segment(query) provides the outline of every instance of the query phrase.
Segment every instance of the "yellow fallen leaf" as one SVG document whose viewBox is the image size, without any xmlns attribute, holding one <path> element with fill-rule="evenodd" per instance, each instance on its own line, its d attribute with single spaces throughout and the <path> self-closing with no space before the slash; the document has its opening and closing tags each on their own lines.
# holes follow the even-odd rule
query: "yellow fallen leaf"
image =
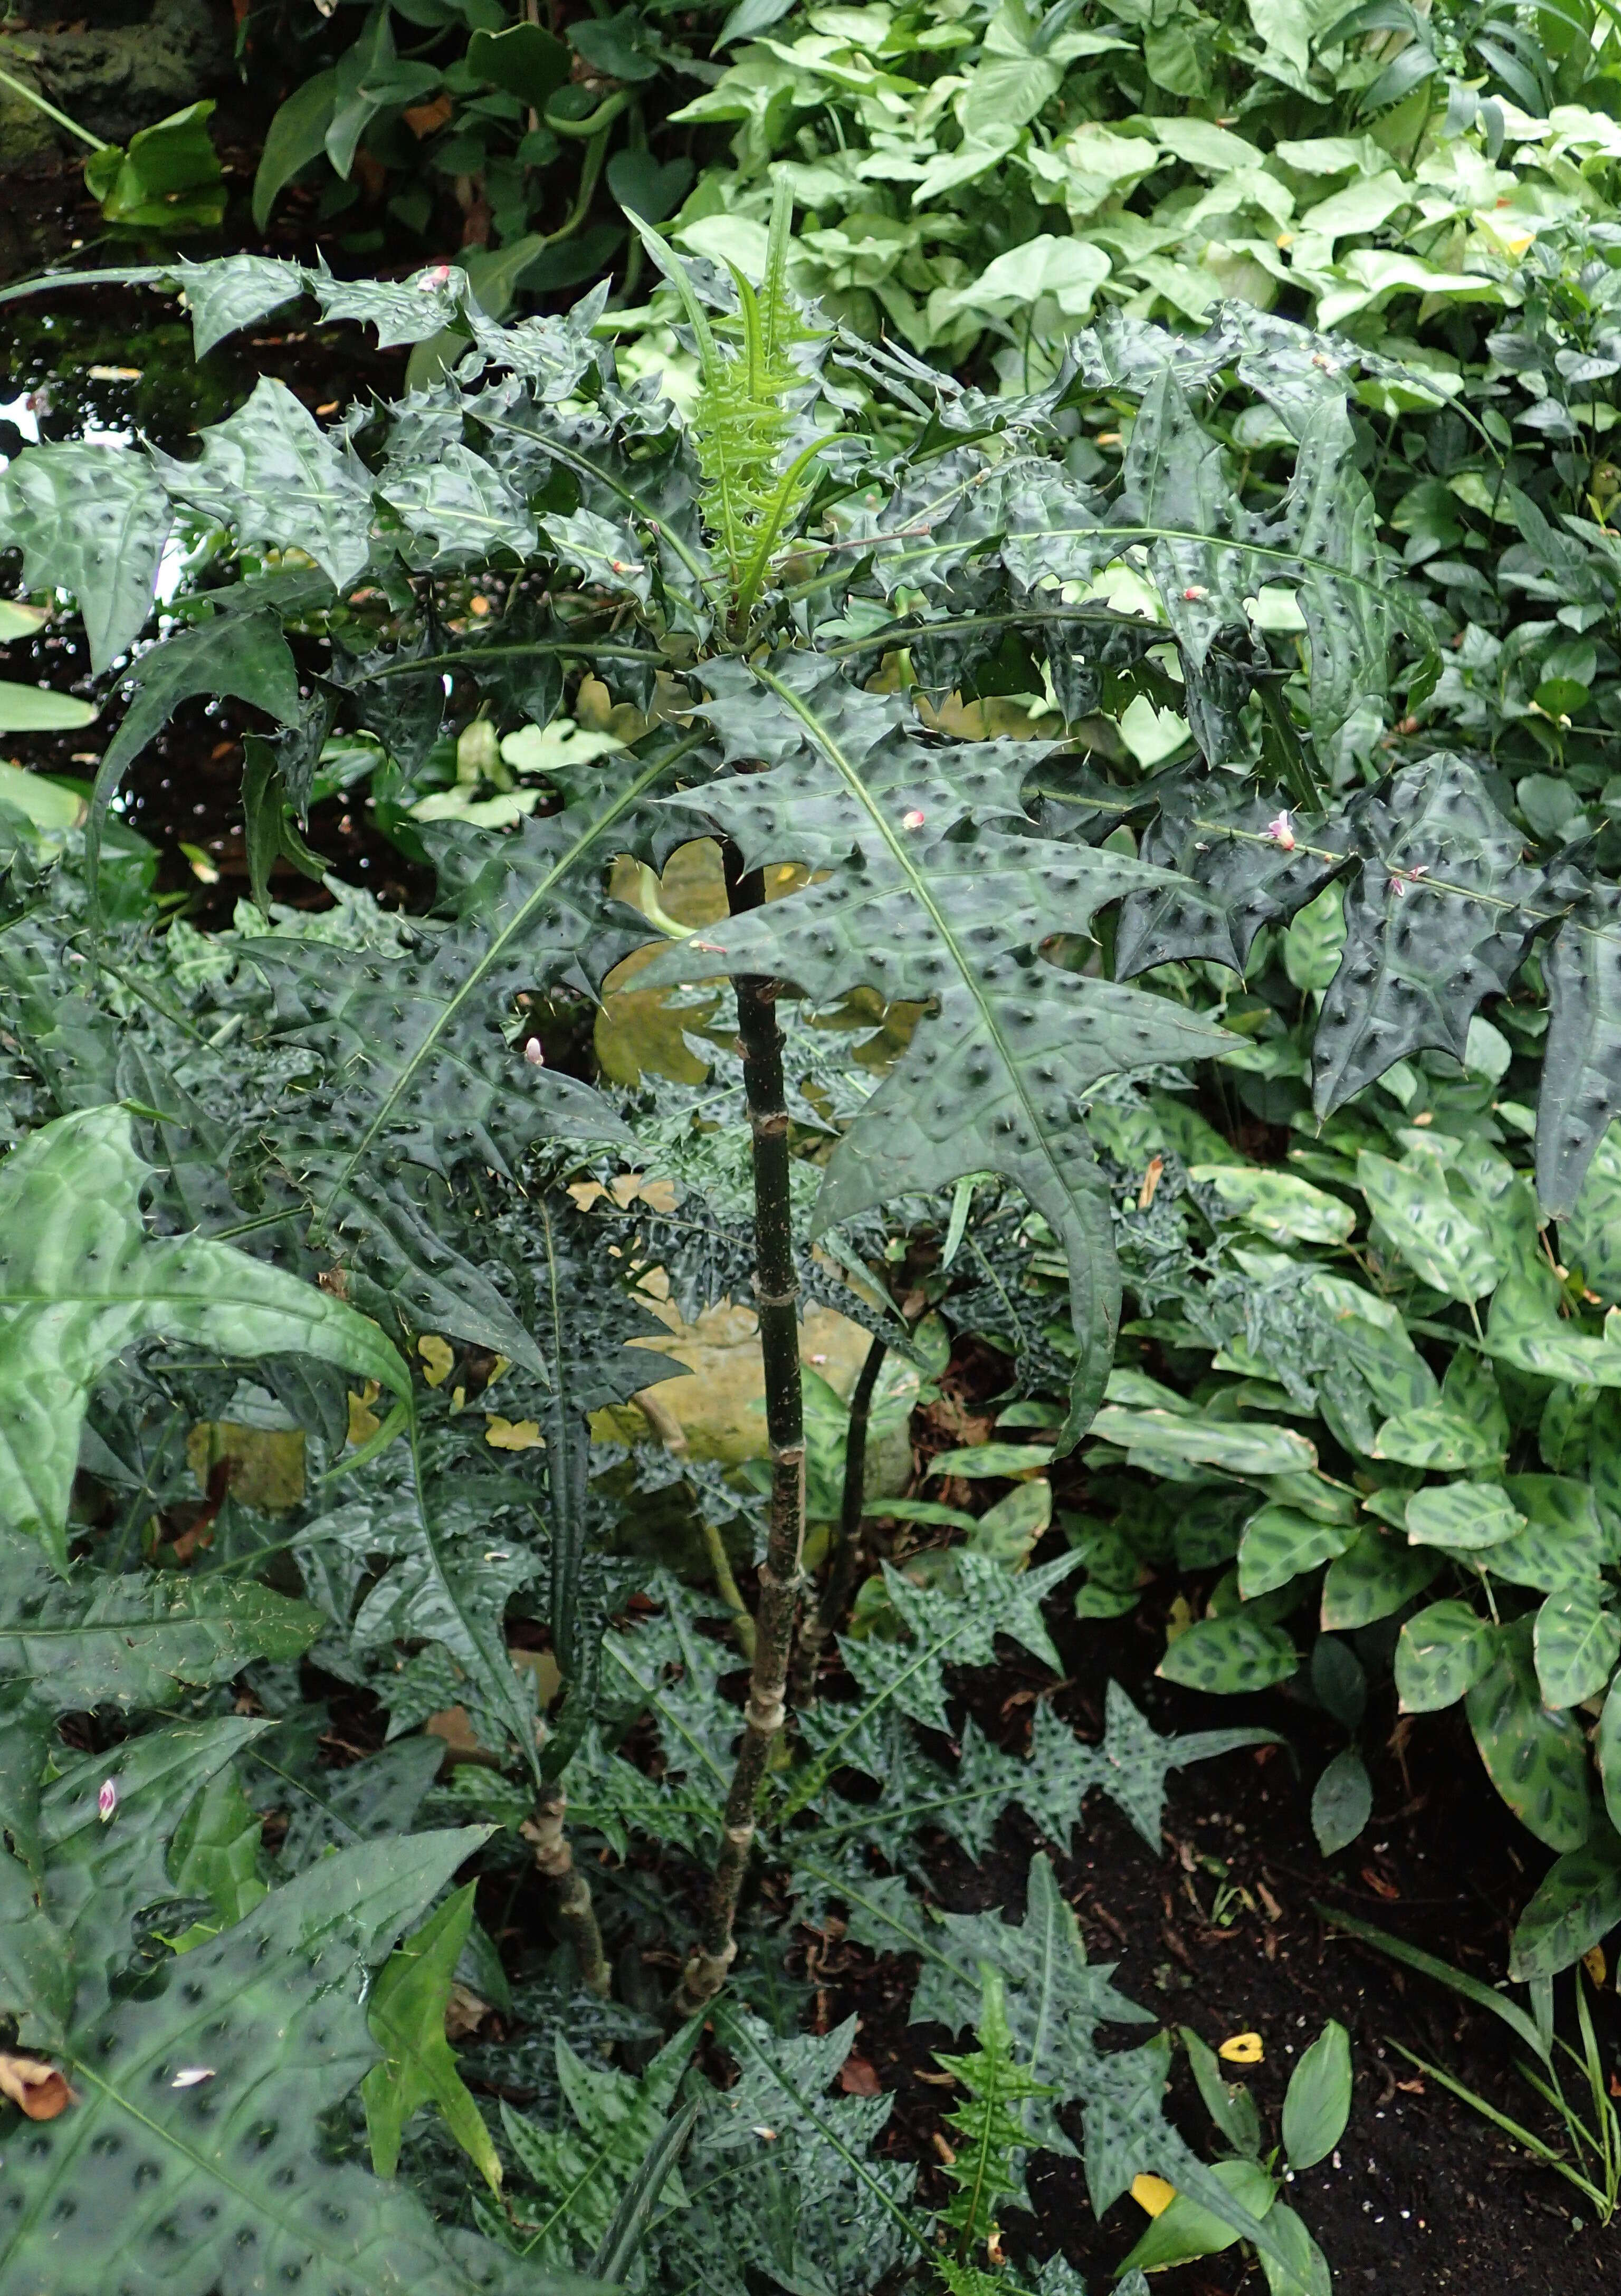
<svg viewBox="0 0 1621 2296">
<path fill-rule="evenodd" d="M 508 1451 L 522 1451 L 543 1446 L 544 1441 L 536 1421 L 529 1420 L 514 1423 L 498 1415 L 487 1418 L 486 1443 L 492 1447 Z"/>
<path fill-rule="evenodd" d="M 1131 2187 L 1131 2195 L 1150 2217 L 1156 2218 L 1168 2208 L 1176 2196 L 1176 2187 L 1156 2175 L 1143 2173 L 1134 2178 Z"/>
<path fill-rule="evenodd" d="M 350 1445 L 358 1447 L 364 1444 L 378 1432 L 381 1422 L 368 1406 L 378 1398 L 381 1390 L 378 1382 L 367 1382 L 363 1391 L 358 1394 L 350 1390 L 348 1394 L 349 1420 L 348 1440 Z"/>
<path fill-rule="evenodd" d="M 1167 1646 L 1189 1630 L 1195 1622 L 1192 1608 L 1186 1595 L 1179 1594 L 1173 1602 L 1166 1620 L 1166 1637 Z"/>
<path fill-rule="evenodd" d="M 1218 2054 L 1221 2058 L 1230 2062 L 1251 2064 L 1260 2062 L 1263 2056 L 1263 2043 L 1260 2034 L 1251 2031 L 1230 2037 L 1219 2045 Z"/>
<path fill-rule="evenodd" d="M 1603 1989 L 1607 1975 L 1607 1961 L 1603 1948 L 1595 1944 L 1582 1956 L 1582 1963 L 1596 1989 Z"/>
<path fill-rule="evenodd" d="M 446 1341 L 437 1334 L 424 1334 L 419 1338 L 417 1344 L 418 1352 L 425 1364 L 424 1378 L 431 1388 L 438 1388 L 449 1374 L 454 1364 L 454 1352 Z"/>
</svg>

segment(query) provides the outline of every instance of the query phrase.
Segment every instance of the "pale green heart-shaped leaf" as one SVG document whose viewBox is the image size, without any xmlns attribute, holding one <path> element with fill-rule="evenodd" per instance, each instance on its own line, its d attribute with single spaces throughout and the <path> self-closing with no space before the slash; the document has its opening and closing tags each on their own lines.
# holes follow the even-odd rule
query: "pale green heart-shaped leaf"
<svg viewBox="0 0 1621 2296">
<path fill-rule="evenodd" d="M 1263 1508 L 1245 1525 L 1238 1556 L 1239 1587 L 1244 1599 L 1248 1600 L 1288 1584 L 1290 1580 L 1345 1553 L 1355 1538 L 1355 1526 L 1326 1521 L 1274 1504 Z"/>
<path fill-rule="evenodd" d="M 1603 1603 L 1604 1583 L 1595 1578 L 1583 1580 L 1568 1589 L 1550 1594 L 1536 1615 L 1534 1641 L 1536 1670 L 1545 1705 L 1555 1710 L 1576 1706 L 1607 1686 L 1621 1649 L 1621 1620 Z"/>
<path fill-rule="evenodd" d="M 1452 1194 L 1443 1169 L 1411 1170 L 1364 1149 L 1357 1159 L 1358 1183 L 1382 1232 L 1423 1282 L 1461 1301 L 1470 1301 L 1494 1289 L 1508 1265 L 1484 1211 Z"/>
<path fill-rule="evenodd" d="M 1439 1547 L 1449 1553 L 1473 1554 L 1503 1544 L 1524 1529 L 1526 1519 L 1513 1505 L 1502 1485 L 1466 1480 L 1414 1492 L 1406 1505 L 1406 1524 L 1410 1538 L 1416 1544 Z"/>
<path fill-rule="evenodd" d="M 1431 1604 L 1403 1624 L 1396 1648 L 1394 1669 L 1401 1710 L 1411 1712 L 1436 1711 L 1456 1703 L 1490 1669 L 1495 1656 L 1497 1629 L 1464 1601 L 1453 1598 Z"/>
<path fill-rule="evenodd" d="M 1240 1611 L 1197 1621 L 1171 1642 L 1156 1671 L 1164 1678 L 1194 1688 L 1225 1693 L 1255 1691 L 1288 1679 L 1298 1670 L 1298 1655 L 1288 1633 L 1280 1627 L 1263 1624 Z"/>
</svg>

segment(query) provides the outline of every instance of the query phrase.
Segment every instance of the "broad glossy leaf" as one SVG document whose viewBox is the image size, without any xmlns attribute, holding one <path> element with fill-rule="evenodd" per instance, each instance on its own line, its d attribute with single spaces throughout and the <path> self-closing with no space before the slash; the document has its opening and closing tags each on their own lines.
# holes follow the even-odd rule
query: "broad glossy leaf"
<svg viewBox="0 0 1621 2296">
<path fill-rule="evenodd" d="M 1567 1590 L 1549 1594 L 1537 1614 L 1535 1629 L 1535 1660 L 1544 1703 L 1553 1710 L 1573 1707 L 1607 1687 L 1621 1649 L 1621 1620 L 1603 1603 L 1604 1583 L 1595 1577 L 1580 1581 Z"/>
<path fill-rule="evenodd" d="M 1603 1816 L 1598 1816 L 1588 1841 L 1558 1858 L 1521 1914 L 1510 1946 L 1510 1974 L 1517 1982 L 1556 1976 L 1576 1963 L 1621 1922 L 1621 1838 Z"/>
<path fill-rule="evenodd" d="M 1338 1243 L 1347 1242 L 1356 1225 L 1356 1208 L 1290 1174 L 1267 1168 L 1232 1165 L 1191 1167 L 1189 1177 L 1210 1186 L 1231 1212 L 1277 1241 Z"/>
<path fill-rule="evenodd" d="M 8 681 L 0 681 L 0 734 L 32 734 L 78 730 L 93 722 L 99 712 L 95 704 L 56 690 Z"/>
<path fill-rule="evenodd" d="M 183 1340 L 230 1357 L 308 1353 L 353 1369 L 408 1397 L 409 1374 L 380 1331 L 331 1296 L 224 1243 L 202 1237 L 149 1236 L 140 1208 L 150 1169 L 136 1153 L 128 1113 L 113 1104 L 62 1118 L 37 1131 L 0 1164 L 0 1509 L 11 1527 L 37 1539 L 60 1564 L 66 1562 L 65 1521 L 85 1411 L 93 1382 L 125 1349 L 145 1339 Z"/>
<path fill-rule="evenodd" d="M 1368 1526 L 1360 1530 L 1354 1544 L 1330 1565 L 1324 1578 L 1320 1622 L 1324 1632 L 1347 1632 L 1393 1615 L 1432 1582 L 1442 1566 L 1439 1554 L 1404 1544 L 1400 1536 Z"/>
<path fill-rule="evenodd" d="M 1312 1828 L 1321 1853 L 1327 1858 L 1352 1844 L 1362 1833 L 1372 1810 L 1372 1788 L 1362 1754 L 1355 1746 L 1343 1748 L 1324 1768 L 1313 1791 L 1311 1808 Z"/>
<path fill-rule="evenodd" d="M 1208 2206 L 1180 2190 L 1168 2207 L 1153 2220 L 1123 2261 L 1122 2269 L 1156 2272 L 1227 2250 L 1241 2236 L 1238 2229 Z M 1241 2158 L 1214 2162 L 1209 2174 L 1242 2210 L 1257 2218 L 1270 2212 L 1277 2190 L 1271 2177 L 1259 2162 Z"/>
<path fill-rule="evenodd" d="M 1501 1440 L 1497 1427 L 1442 1401 L 1386 1420 L 1378 1429 L 1371 1457 L 1455 1474 L 1501 1468 L 1506 1447 L 1506 1424 Z"/>
<path fill-rule="evenodd" d="M 419 2105 L 436 2103 L 451 2134 L 495 2193 L 503 2181 L 499 2158 L 473 2099 L 461 2079 L 445 2034 L 445 2014 L 458 1960 L 467 1937 L 477 1882 L 470 1882 L 457 1891 L 394 1952 L 374 1980 L 368 2002 L 367 2022 L 384 2055 L 366 2077 L 361 2087 L 374 2166 L 381 2177 L 394 2176 L 404 2128 Z"/>
<path fill-rule="evenodd" d="M 1427 1165 L 1416 1170 L 1364 1149 L 1357 1159 L 1357 1181 L 1383 1234 L 1423 1282 L 1461 1301 L 1471 1301 L 1494 1288 L 1505 1274 L 1508 1263 L 1504 1244 L 1484 1210 L 1472 1200 L 1461 1198 L 1449 1189 L 1443 1168 Z"/>
<path fill-rule="evenodd" d="M 227 419 L 202 431 L 202 455 L 186 463 L 153 451 L 153 462 L 172 497 L 223 525 L 241 545 L 302 550 L 322 568 L 337 590 L 345 590 L 360 576 L 369 558 L 372 509 L 369 477 L 350 447 L 336 447 L 297 397 L 281 381 L 261 375 L 248 403 Z"/>
<path fill-rule="evenodd" d="M 1356 1536 L 1355 1526 L 1330 1522 L 1300 1513 L 1284 1505 L 1271 1505 L 1250 1518 L 1244 1529 L 1238 1556 L 1239 1589 L 1246 1601 L 1283 1587 L 1296 1578 L 1345 1553 Z"/>
<path fill-rule="evenodd" d="M 1466 1693 L 1469 1725 L 1491 1781 L 1503 1800 L 1536 1838 L 1559 1852 L 1577 1849 L 1587 1840 L 1591 1816 L 1585 1742 L 1581 1729 L 1568 1714 L 1551 1715 L 1543 1703 L 1532 1655 L 1530 1621 L 1524 1619 L 1502 1634 L 1492 1669 Z"/>
<path fill-rule="evenodd" d="M 1291 1678 L 1298 1669 L 1299 1658 L 1289 1636 L 1282 1627 L 1261 1623 L 1239 1611 L 1197 1621 L 1171 1642 L 1156 1671 L 1163 1678 L 1209 1692 L 1230 1694 L 1263 1689 Z"/>
<path fill-rule="evenodd" d="M 1033 953 L 1054 931 L 1081 931 L 1099 904 L 1157 876 L 1127 856 L 982 827 L 969 844 L 944 833 L 971 812 L 1007 813 L 1007 772 L 983 782 L 981 806 L 952 793 L 958 772 L 898 723 L 894 709 L 811 660 L 791 654 L 757 670 L 745 731 L 736 716 L 745 688 L 730 671 L 711 711 L 744 754 L 776 760 L 771 771 L 707 788 L 704 810 L 740 840 L 749 862 L 805 862 L 830 868 L 822 882 L 702 932 L 654 961 L 640 978 L 650 986 L 739 972 L 779 976 L 820 1004 L 864 984 L 885 999 L 929 1001 L 935 1008 L 835 1150 L 815 1216 L 823 1230 L 901 1193 L 942 1189 L 967 1171 L 996 1170 L 1017 1185 L 1063 1241 L 1070 1274 L 1072 1324 L 1082 1351 L 1061 1444 L 1082 1431 L 1100 1398 L 1112 1355 L 1118 1293 L 1106 1193 L 1080 1114 L 1080 1096 L 1107 1072 L 1219 1053 L 1225 1038 L 1134 991 L 1060 971 Z M 960 750 L 962 772 L 997 767 L 974 746 Z"/>
<path fill-rule="evenodd" d="M 173 521 L 169 501 L 144 455 L 111 447 L 55 443 L 25 448 L 0 476 L 0 542 L 23 551 L 23 584 L 30 590 L 61 587 L 74 595 L 84 618 L 93 670 L 103 672 L 139 634 L 151 611 L 160 560 Z"/>
<path fill-rule="evenodd" d="M 63 2053 L 80 2103 L 8 2146 L 5 2206 L 0 2211 L 0 2276 L 22 2295 L 107 2285 L 107 2272 L 177 2296 L 248 2296 L 279 2279 L 319 2296 L 379 2296 L 379 2292 L 449 2296 L 549 2285 L 489 2249 L 455 2253 L 415 2194 L 324 2155 L 319 2127 L 374 2058 L 364 2013 L 369 1968 L 484 1837 L 479 1829 L 366 1847 L 325 1860 L 211 1943 L 197 1948 L 159 1995 L 91 2004 Z M 177 2086 L 182 2070 L 202 2071 L 207 2079 Z"/>
<path fill-rule="evenodd" d="M 1444 1485 L 1428 1487 L 1411 1496 L 1406 1505 L 1406 1524 L 1410 1538 L 1417 1545 L 1436 1546 L 1448 1553 L 1473 1555 L 1502 1545 L 1524 1529 L 1526 1518 L 1516 1509 L 1502 1484 L 1460 1480 Z"/>
<path fill-rule="evenodd" d="M 1152 1470 L 1157 1461 L 1210 1465 L 1235 1474 L 1261 1478 L 1312 1472 L 1318 1464 L 1315 1447 L 1294 1431 L 1266 1423 L 1222 1422 L 1206 1418 L 1192 1419 L 1159 1410 L 1133 1410 L 1109 1404 L 1095 1416 L 1091 1431 L 1097 1438 L 1123 1447 L 1136 1462 Z"/>
<path fill-rule="evenodd" d="M 1344 2026 L 1330 2019 L 1318 2038 L 1302 2054 L 1290 2078 L 1283 2108 L 1282 2132 L 1285 2153 L 1290 2167 L 1297 2172 L 1315 2165 L 1331 2152 L 1343 2136 L 1350 2117 L 1353 2081 L 1349 2037 Z"/>
<path fill-rule="evenodd" d="M 1437 1711 L 1455 1703 L 1491 1669 L 1496 1654 L 1497 1628 L 1463 1600 L 1450 1598 L 1426 1607 L 1403 1625 L 1396 1647 L 1394 1668 L 1401 1710 L 1411 1712 Z"/>
<path fill-rule="evenodd" d="M 1465 1057 L 1469 1021 L 1485 995 L 1507 989 L 1538 920 L 1539 877 L 1521 861 L 1523 838 L 1490 801 L 1476 769 L 1456 757 L 1439 754 L 1398 773 L 1383 793 L 1368 792 L 1350 808 L 1347 824 L 1362 867 L 1345 900 L 1346 939 L 1340 965 L 1324 997 L 1314 1044 L 1314 1106 L 1326 1115 L 1409 1054 L 1430 1047 Z"/>
<path fill-rule="evenodd" d="M 0 1533 L 0 1684 L 23 1685 L 35 1707 L 57 1714 L 114 1703 L 125 1709 L 172 1706 L 184 1688 L 228 1681 L 253 1659 L 289 1661 L 301 1655 L 321 1629 L 320 1613 L 251 1579 L 217 1575 L 199 1578 L 177 1572 L 82 1573 L 66 1582 L 31 1541 Z"/>
</svg>

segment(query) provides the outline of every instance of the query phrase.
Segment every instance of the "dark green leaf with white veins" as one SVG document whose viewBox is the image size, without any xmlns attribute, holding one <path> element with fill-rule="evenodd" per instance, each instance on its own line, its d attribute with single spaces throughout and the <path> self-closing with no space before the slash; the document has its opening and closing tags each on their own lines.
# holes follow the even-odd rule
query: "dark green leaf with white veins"
<svg viewBox="0 0 1621 2296">
<path fill-rule="evenodd" d="M 1473 767 L 1455 758 L 1439 754 L 1398 773 L 1384 793 L 1368 792 L 1349 808 L 1350 843 L 1362 857 L 1362 871 L 1345 899 L 1346 939 L 1338 970 L 1324 997 L 1314 1043 L 1314 1104 L 1320 1115 L 1330 1113 L 1403 1057 L 1428 1047 L 1464 1057 L 1469 1021 L 1485 995 L 1507 989 L 1542 912 L 1529 907 L 1541 880 L 1521 859 L 1523 839 L 1493 806 Z"/>
<path fill-rule="evenodd" d="M 22 549 L 24 586 L 31 591 L 60 587 L 75 596 L 85 622 L 93 670 L 101 674 L 136 637 L 151 612 L 160 560 L 174 519 L 169 502 L 144 455 L 70 442 L 27 447 L 0 478 L 0 546 Z"/>
<path fill-rule="evenodd" d="M 470 2296 L 480 2291 L 550 2291 L 548 2277 L 482 2248 L 457 2254 L 416 2196 L 396 2183 L 328 2160 L 319 2144 L 321 2120 L 355 2086 L 378 2054 L 365 2024 L 369 1970 L 484 1837 L 479 1829 L 374 1844 L 336 1855 L 264 1900 L 243 1923 L 189 1954 L 160 1995 L 91 2004 L 70 2036 L 63 2060 L 80 2102 L 53 2121 L 31 2126 L 10 2141 L 0 2212 L 0 2277 L 11 2296 L 103 2296 L 114 2284 L 147 2296 L 251 2296 L 281 2284 L 317 2296 Z"/>
<path fill-rule="evenodd" d="M 304 1352 L 337 1363 L 408 1396 L 409 1374 L 378 1328 L 328 1294 L 230 1246 L 202 1236 L 149 1236 L 140 1205 L 150 1170 L 136 1151 L 128 1111 L 115 1104 L 86 1110 L 43 1127 L 0 1163 L 0 1516 L 65 1564 L 67 1511 L 89 1390 L 106 1365 L 140 1340 L 183 1340 L 229 1357 Z"/>
<path fill-rule="evenodd" d="M 1074 1441 L 1099 1401 L 1113 1351 L 1119 1297 L 1107 1193 L 1090 1156 L 1080 1104 L 1086 1089 L 1113 1071 L 1218 1054 L 1226 1038 L 1156 998 L 1057 970 L 1034 954 L 1041 940 L 1058 931 L 1082 932 L 1098 906 L 1159 876 L 1127 856 L 981 827 L 970 844 L 943 834 L 972 810 L 949 786 L 979 762 L 966 744 L 926 787 L 898 770 L 917 747 L 878 697 L 866 697 L 807 657 L 788 656 L 758 675 L 755 742 L 787 760 L 769 773 L 706 790 L 704 808 L 720 826 L 744 833 L 748 860 L 832 864 L 830 875 L 799 892 L 710 928 L 659 958 L 639 977 L 648 986 L 729 973 L 775 974 L 823 1004 L 859 985 L 935 1007 L 830 1159 L 816 1218 L 823 1229 L 902 1193 L 936 1191 L 968 1171 L 996 1170 L 1016 1183 L 1063 1239 L 1070 1272 L 1072 1323 L 1083 1349 L 1063 1439 Z M 1004 812 L 1007 801 L 991 788 L 985 806 Z"/>
<path fill-rule="evenodd" d="M 1531 1621 L 1524 1618 L 1503 1632 L 1492 1669 L 1467 1693 L 1467 1710 L 1470 1727 L 1492 1782 L 1505 1802 L 1539 1840 L 1559 1851 L 1578 1849 L 1587 1839 L 1591 1816 L 1586 1748 L 1583 1733 L 1570 1716 L 1551 1714 L 1543 1705 L 1533 1659 Z"/>
</svg>

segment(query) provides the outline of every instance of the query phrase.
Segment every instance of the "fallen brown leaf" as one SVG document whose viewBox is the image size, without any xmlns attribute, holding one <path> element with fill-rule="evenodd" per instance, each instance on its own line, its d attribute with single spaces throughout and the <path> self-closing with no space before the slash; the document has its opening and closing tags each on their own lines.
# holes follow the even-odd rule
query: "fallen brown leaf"
<svg viewBox="0 0 1621 2296">
<path fill-rule="evenodd" d="M 858 2054 L 852 2053 L 841 2069 L 839 2079 L 841 2089 L 848 2095 L 874 2098 L 882 2093 L 876 2072 L 871 2062 Z"/>
<path fill-rule="evenodd" d="M 45 2120 L 58 2117 L 74 2098 L 62 2072 L 49 2063 L 0 2051 L 0 2094 L 17 2104 L 29 2120 Z"/>
</svg>

